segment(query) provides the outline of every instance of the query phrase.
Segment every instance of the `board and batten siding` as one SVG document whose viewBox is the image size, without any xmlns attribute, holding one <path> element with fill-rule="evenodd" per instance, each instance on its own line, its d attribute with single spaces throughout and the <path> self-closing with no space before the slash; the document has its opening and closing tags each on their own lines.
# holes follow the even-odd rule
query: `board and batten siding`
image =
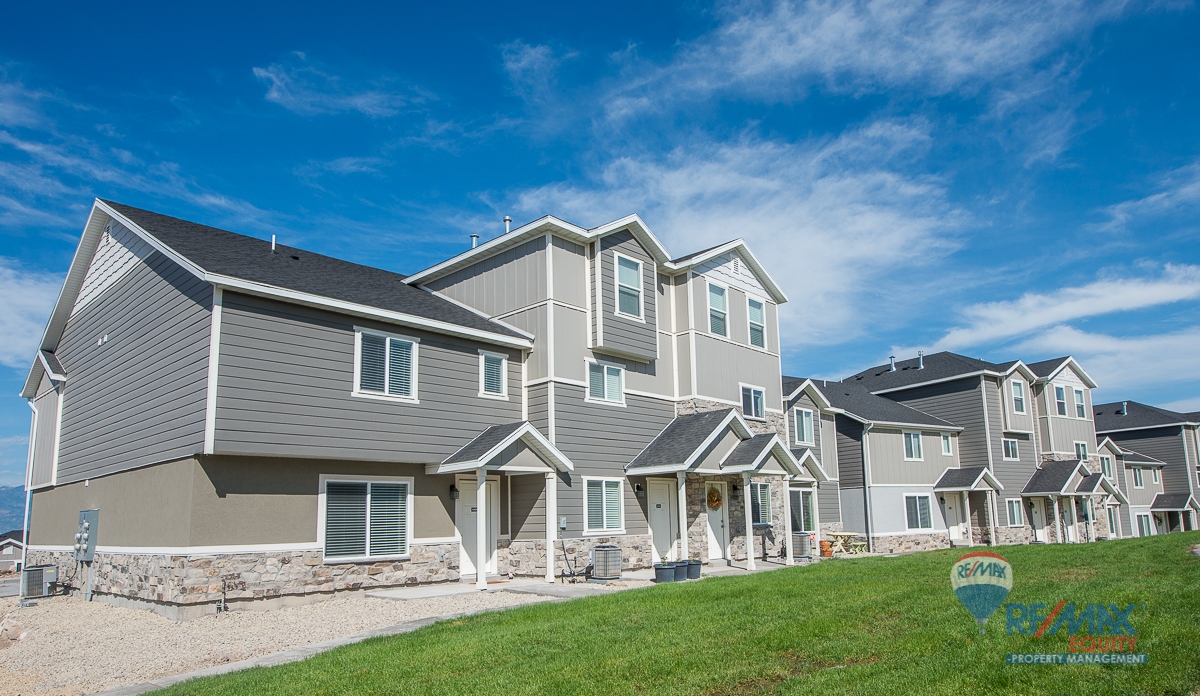
<svg viewBox="0 0 1200 696">
<path fill-rule="evenodd" d="M 600 336 L 595 347 L 599 350 L 611 351 L 636 359 L 651 360 L 656 358 L 658 349 L 657 328 L 657 273 L 655 261 L 627 229 L 602 237 L 599 242 L 600 298 L 599 304 L 603 313 Z M 643 322 L 616 314 L 617 303 L 616 257 L 617 253 L 641 262 L 642 280 L 642 300 Z"/>
<path fill-rule="evenodd" d="M 905 450 L 903 432 L 916 432 L 889 428 L 875 427 L 868 434 L 872 485 L 934 485 L 947 468 L 958 468 L 958 463 L 956 454 L 943 455 L 941 445 L 941 433 L 936 431 L 921 431 L 922 441 L 922 461 L 908 461 L 904 459 Z M 952 447 L 953 452 L 957 452 L 957 447 Z"/>
<path fill-rule="evenodd" d="M 823 454 L 825 434 L 820 410 L 806 392 L 802 392 L 799 396 L 787 403 L 785 411 L 786 415 L 787 445 L 797 457 L 801 456 L 805 450 L 811 449 L 818 462 L 824 466 L 824 459 Z M 798 433 L 795 412 L 800 409 L 806 409 L 813 412 L 813 428 L 814 442 L 810 445 L 801 445 L 797 443 Z"/>
<path fill-rule="evenodd" d="M 586 252 L 585 247 L 557 236 L 551 236 L 552 299 L 581 308 L 586 308 L 588 287 Z"/>
<path fill-rule="evenodd" d="M 980 389 L 981 378 L 972 377 L 882 394 L 880 395 L 965 428 L 958 438 L 960 467 L 988 466 L 987 438 L 984 426 L 985 416 L 983 400 Z"/>
<path fill-rule="evenodd" d="M 63 484 L 189 456 L 203 449 L 213 287 L 155 251 L 129 268 L 125 274 L 70 317 L 55 353 L 69 376 L 63 397 L 62 427 L 59 441 L 58 484 Z"/>
<path fill-rule="evenodd" d="M 32 429 L 32 470 L 30 474 L 30 486 L 35 487 L 53 484 L 54 474 L 55 438 L 57 431 L 60 394 L 59 390 L 63 385 L 54 386 L 48 377 L 44 375 L 33 402 L 36 412 Z"/>
<path fill-rule="evenodd" d="M 1193 475 L 1186 464 L 1181 425 L 1107 434 L 1122 447 L 1167 463 L 1162 472 L 1162 479 L 1165 491 L 1171 493 L 1182 493 L 1191 491 L 1189 477 Z"/>
<path fill-rule="evenodd" d="M 245 295 L 225 293 L 223 304 L 217 401 L 215 451 L 225 453 L 422 463 L 438 463 L 491 425 L 521 421 L 520 352 Z M 355 326 L 420 338 L 416 370 L 419 403 L 353 396 Z M 479 349 L 508 353 L 508 401 L 479 397 Z"/>
<path fill-rule="evenodd" d="M 546 238 L 542 236 L 498 253 L 460 270 L 423 285 L 428 288 L 468 305 L 491 317 L 526 307 L 548 299 L 546 252 Z"/>
<path fill-rule="evenodd" d="M 778 412 L 783 399 L 779 357 L 770 354 L 699 333 L 695 336 L 697 385 L 695 393 L 701 398 L 708 398 L 741 405 L 740 383 L 763 388 L 766 408 Z"/>
</svg>

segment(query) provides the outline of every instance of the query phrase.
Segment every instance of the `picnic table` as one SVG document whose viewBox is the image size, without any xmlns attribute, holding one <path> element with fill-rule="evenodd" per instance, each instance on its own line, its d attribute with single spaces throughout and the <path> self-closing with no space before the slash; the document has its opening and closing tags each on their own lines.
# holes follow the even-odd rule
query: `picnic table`
<svg viewBox="0 0 1200 696">
<path fill-rule="evenodd" d="M 829 532 L 824 535 L 831 539 L 831 550 L 835 553 L 853 553 L 847 543 L 859 534 L 851 532 Z"/>
</svg>

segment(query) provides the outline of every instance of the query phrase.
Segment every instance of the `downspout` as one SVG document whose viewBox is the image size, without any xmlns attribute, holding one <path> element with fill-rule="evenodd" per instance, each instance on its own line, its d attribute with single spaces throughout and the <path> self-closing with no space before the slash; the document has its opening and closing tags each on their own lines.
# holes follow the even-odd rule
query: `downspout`
<svg viewBox="0 0 1200 696">
<path fill-rule="evenodd" d="M 21 567 L 22 573 L 27 566 L 27 558 L 30 540 L 31 494 L 31 487 L 32 469 L 34 458 L 34 450 L 36 439 L 37 411 L 32 399 L 27 399 L 27 403 L 32 412 L 26 475 L 25 480 L 25 506 L 23 522 L 22 554 Z M 19 603 L 24 600 L 24 585 L 18 578 L 18 599 Z"/>
<path fill-rule="evenodd" d="M 864 424 L 862 441 L 864 472 L 864 496 L 865 500 L 864 517 L 864 523 L 868 552 L 874 552 L 872 534 L 871 497 L 870 493 L 871 481 L 871 474 L 869 444 L 869 433 L 874 424 Z"/>
</svg>

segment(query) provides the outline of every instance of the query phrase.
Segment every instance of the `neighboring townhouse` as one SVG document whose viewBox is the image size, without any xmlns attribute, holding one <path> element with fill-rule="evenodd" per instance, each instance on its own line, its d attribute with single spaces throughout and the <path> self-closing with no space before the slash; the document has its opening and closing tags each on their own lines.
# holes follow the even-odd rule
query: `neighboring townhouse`
<svg viewBox="0 0 1200 696">
<path fill-rule="evenodd" d="M 1128 502 L 1124 512 L 1117 510 L 1110 518 L 1108 529 L 1109 536 L 1115 538 L 1135 536 L 1148 536 L 1158 532 L 1153 521 L 1152 505 L 1163 491 L 1162 469 L 1166 466 L 1164 462 L 1132 450 L 1120 447 L 1111 437 L 1101 435 L 1097 449 L 1104 475 L 1117 483 Z"/>
<path fill-rule="evenodd" d="M 795 522 L 793 532 L 809 532 L 819 542 L 822 532 L 842 532 L 838 463 L 838 453 L 835 416 L 820 390 L 828 387 L 828 381 L 784 376 L 782 380 L 786 431 L 785 439 L 793 454 L 799 460 L 812 456 L 827 475 L 827 481 L 817 482 L 815 490 L 806 491 L 796 484 L 791 505 Z"/>
<path fill-rule="evenodd" d="M 1132 525 L 1138 536 L 1176 531 L 1197 529 L 1198 517 L 1197 491 L 1200 486 L 1200 441 L 1198 435 L 1200 420 L 1193 414 L 1183 414 L 1131 401 L 1095 405 L 1094 414 L 1098 434 L 1112 439 L 1121 449 L 1139 453 L 1137 463 L 1127 460 Z"/>
<path fill-rule="evenodd" d="M 13 530 L 0 535 L 0 571 L 17 571 L 21 569 L 24 547 L 24 534 L 22 530 Z"/>
<path fill-rule="evenodd" d="M 815 456 L 796 457 L 786 443 L 779 362 L 778 305 L 787 299 L 741 240 L 673 260 L 636 215 L 590 230 L 548 217 L 525 225 L 418 274 L 408 277 L 97 199 L 22 393 L 32 403 L 30 563 L 59 563 L 63 579 L 76 582 L 72 546 L 80 511 L 98 508 L 95 591 L 147 603 L 176 617 L 208 612 L 217 600 L 277 600 L 339 590 L 470 578 L 483 588 L 489 574 L 555 577 L 570 557 L 577 568 L 587 565 L 592 547 L 619 545 L 627 568 L 645 567 L 663 556 L 725 563 L 789 554 L 789 481 L 811 490 L 828 479 Z"/>
</svg>

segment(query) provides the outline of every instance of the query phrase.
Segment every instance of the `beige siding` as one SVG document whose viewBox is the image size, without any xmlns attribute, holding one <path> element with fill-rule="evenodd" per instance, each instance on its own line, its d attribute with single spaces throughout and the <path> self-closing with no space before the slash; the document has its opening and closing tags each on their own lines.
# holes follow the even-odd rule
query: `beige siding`
<svg viewBox="0 0 1200 696">
<path fill-rule="evenodd" d="M 1014 377 L 1003 381 L 1003 411 L 1006 423 L 1005 429 L 1011 431 L 1030 432 L 1034 431 L 1033 402 L 1030 386 L 1027 381 L 1018 377 Z M 1019 381 L 1024 387 L 1025 414 L 1015 412 L 1014 406 L 1012 385 L 1013 381 Z"/>
<path fill-rule="evenodd" d="M 955 454 L 943 456 L 941 446 L 941 433 L 934 431 L 922 431 L 922 445 L 923 461 L 905 461 L 904 456 L 903 430 L 876 428 L 869 431 L 869 449 L 872 484 L 898 484 L 931 485 L 937 481 L 947 468 L 958 468 L 957 442 L 953 448 Z"/>
<path fill-rule="evenodd" d="M 758 350 L 754 350 L 699 333 L 696 338 L 697 379 L 699 383 L 696 390 L 698 396 L 740 403 L 741 396 L 739 382 L 764 388 L 767 407 L 778 411 L 783 399 L 778 357 Z"/>
<path fill-rule="evenodd" d="M 587 287 L 585 250 L 582 246 L 553 235 L 552 240 L 552 273 L 553 299 L 582 308 L 587 306 Z"/>
<path fill-rule="evenodd" d="M 1154 483 L 1152 469 L 1148 468 L 1143 469 L 1143 478 L 1144 488 L 1134 488 L 1134 476 L 1131 470 L 1136 466 L 1126 465 L 1126 486 L 1125 490 L 1131 506 L 1150 506 L 1157 495 L 1163 492 L 1162 475 L 1158 484 Z"/>
<path fill-rule="evenodd" d="M 55 441 L 57 432 L 59 407 L 60 403 L 58 390 L 51 386 L 48 378 L 43 377 L 43 383 L 40 387 L 40 392 L 34 400 L 36 412 L 31 446 L 33 450 L 32 472 L 30 482 L 33 487 L 43 486 L 52 483 L 54 474 Z"/>
<path fill-rule="evenodd" d="M 586 381 L 587 377 L 584 358 L 590 356 L 590 352 L 587 348 L 587 317 L 585 312 L 574 308 L 555 305 L 551 309 L 554 319 L 553 339 L 554 343 L 554 376 L 579 381 Z"/>
<path fill-rule="evenodd" d="M 489 257 L 477 263 L 431 282 L 426 287 L 466 304 L 490 316 L 502 314 L 545 300 L 548 296 L 546 266 L 546 237 L 539 237 L 530 241 Z"/>
<path fill-rule="evenodd" d="M 835 419 L 832 415 L 820 414 L 820 426 L 822 442 L 821 449 L 821 459 L 822 467 L 831 479 L 835 480 L 839 479 L 838 468 L 836 425 Z"/>
</svg>

